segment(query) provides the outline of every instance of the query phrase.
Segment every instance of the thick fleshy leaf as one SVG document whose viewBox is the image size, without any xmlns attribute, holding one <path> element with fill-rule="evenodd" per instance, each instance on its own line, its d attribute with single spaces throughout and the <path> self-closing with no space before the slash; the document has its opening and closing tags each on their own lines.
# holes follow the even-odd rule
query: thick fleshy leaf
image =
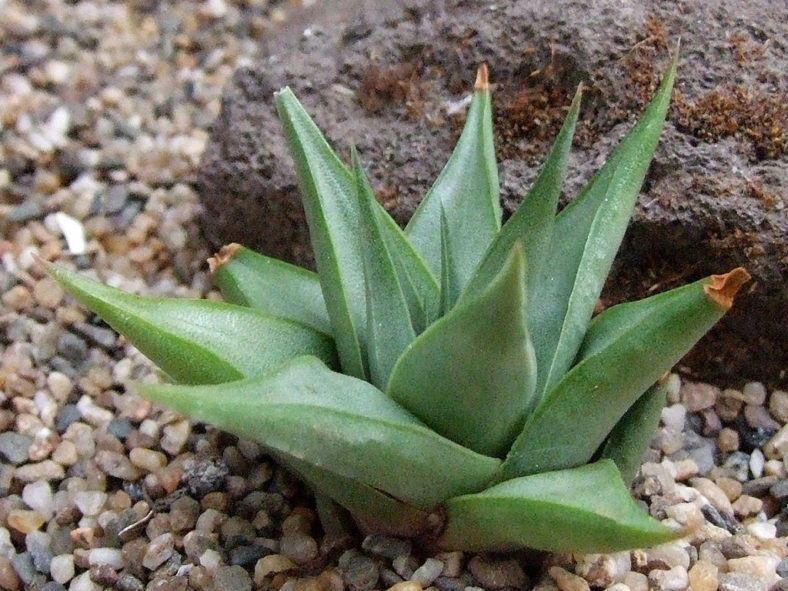
<svg viewBox="0 0 788 591">
<path fill-rule="evenodd" d="M 388 249 L 376 216 L 376 201 L 355 149 L 352 155 L 360 217 L 360 236 L 362 240 L 366 291 L 368 360 L 370 381 L 379 388 L 384 389 L 392 369 L 402 352 L 416 336 L 411 322 L 409 308 L 397 277 L 394 263 Z"/>
<path fill-rule="evenodd" d="M 524 258 L 521 247 L 518 243 L 500 273 L 482 294 L 459 305 L 432 325 L 409 346 L 395 366 L 387 391 L 392 398 L 407 408 L 437 432 L 468 448 L 487 455 L 497 456 L 504 455 L 523 423 L 525 414 L 529 409 L 535 383 L 535 367 L 533 353 L 525 323 L 524 280 Z"/>
<path fill-rule="evenodd" d="M 366 302 L 363 272 L 363 246 L 357 238 L 359 218 L 354 176 L 335 154 L 320 131 L 290 90 L 285 88 L 276 95 L 277 105 L 294 156 L 323 292 L 328 306 L 341 357 L 347 373 L 359 376 L 364 375 Z M 400 284 L 415 319 L 421 314 L 422 326 L 429 311 L 434 314 L 438 307 L 439 289 L 437 281 L 405 235 L 382 206 L 376 204 L 376 214 L 388 248 L 396 267 Z"/>
<path fill-rule="evenodd" d="M 508 480 L 479 493 L 451 499 L 446 503 L 447 527 L 438 543 L 442 548 L 472 551 L 507 550 L 525 547 L 549 551 L 599 553 L 657 545 L 680 537 L 686 533 L 669 528 L 644 513 L 633 500 L 614 463 L 608 459 L 573 469 L 550 472 Z"/>
<path fill-rule="evenodd" d="M 551 241 L 558 200 L 566 174 L 569 155 L 580 108 L 582 87 L 579 87 L 572 101 L 566 118 L 553 147 L 529 192 L 515 212 L 503 226 L 488 250 L 461 297 L 466 298 L 474 295 L 486 287 L 503 265 L 514 244 L 518 241 L 522 243 L 528 260 L 526 280 L 527 293 L 530 297 L 534 290 L 533 285 L 538 277 L 545 262 L 547 250 Z"/>
<path fill-rule="evenodd" d="M 251 307 L 276 316 L 296 321 L 326 334 L 331 334 L 331 326 L 317 274 L 306 269 L 259 254 L 238 244 L 225 245 L 209 262 L 215 283 L 219 288 L 225 300 L 231 303 Z"/>
<path fill-rule="evenodd" d="M 317 356 L 329 364 L 336 364 L 336 352 L 331 338 L 305 325 L 248 308 L 221 302 L 168 298 L 147 298 L 129 294 L 50 264 L 46 269 L 68 292 L 126 338 L 177 382 L 192 384 L 218 383 L 261 374 L 296 356 L 308 354 Z"/>
<path fill-rule="evenodd" d="M 667 380 L 664 379 L 651 387 L 632 405 L 618 422 L 609 435 L 602 449 L 601 457 L 613 460 L 618 468 L 625 483 L 629 485 L 635 478 L 654 434 L 659 424 L 662 410 L 666 404 Z"/>
<path fill-rule="evenodd" d="M 289 88 L 276 93 L 276 106 L 286 134 L 295 165 L 321 285 L 331 321 L 343 372 L 361 378 L 367 377 L 366 358 L 366 308 L 362 245 L 358 238 L 359 213 L 352 177 L 333 151 Z"/>
<path fill-rule="evenodd" d="M 314 490 L 326 495 L 334 501 L 351 512 L 355 518 L 379 532 L 401 536 L 411 536 L 421 533 L 427 525 L 428 519 L 427 513 L 400 501 L 369 486 L 347 478 L 315 465 L 307 459 L 299 459 L 283 454 L 276 454 L 276 459 L 288 469 L 296 473 Z"/>
<path fill-rule="evenodd" d="M 445 210 L 449 228 L 451 259 L 454 263 L 453 274 L 462 290 L 500 229 L 501 213 L 497 167 L 493 143 L 491 104 L 487 69 L 484 65 L 479 68 L 474 93 L 462 134 L 449 160 L 436 181 L 415 212 L 405 231 L 436 277 L 441 274 L 441 207 Z"/>
<path fill-rule="evenodd" d="M 220 428 L 256 441 L 276 453 L 307 461 L 314 466 L 369 486 L 422 509 L 431 509 L 449 497 L 484 488 L 501 465 L 499 460 L 475 453 L 431 431 L 382 392 L 367 382 L 331 371 L 316 358 L 302 356 L 261 377 L 219 385 L 192 387 L 165 385 L 141 385 L 143 395 L 196 419 L 210 422 Z"/>
<path fill-rule="evenodd" d="M 750 277 L 744 269 L 738 268 L 725 275 L 716 276 L 639 301 L 615 306 L 600 314 L 592 323 L 578 357 L 578 362 L 547 395 L 528 419 L 504 463 L 504 474 L 506 478 L 576 466 L 588 462 L 618 421 L 637 399 L 690 349 L 728 309 L 737 290 Z"/>
<path fill-rule="evenodd" d="M 584 336 L 603 285 L 625 232 L 660 135 L 667 110 L 675 76 L 676 58 L 674 58 L 655 97 L 641 119 L 627 135 L 580 195 L 557 216 L 552 239 L 539 279 L 533 283 L 534 291 L 529 312 L 529 327 L 533 335 L 539 369 L 538 391 L 541 396 L 553 387 L 570 367 Z"/>
<path fill-rule="evenodd" d="M 382 206 L 377 206 L 377 212 L 378 222 L 382 230 L 389 252 L 393 259 L 402 290 L 407 300 L 413 327 L 417 334 L 421 333 L 438 315 L 440 292 L 439 284 L 402 230 Z"/>
</svg>

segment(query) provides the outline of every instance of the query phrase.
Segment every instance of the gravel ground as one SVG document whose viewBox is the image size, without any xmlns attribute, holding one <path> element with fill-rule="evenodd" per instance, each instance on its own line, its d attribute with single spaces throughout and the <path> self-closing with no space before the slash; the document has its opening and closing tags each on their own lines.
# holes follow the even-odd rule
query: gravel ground
<svg viewBox="0 0 788 591">
<path fill-rule="evenodd" d="M 654 517 L 698 528 L 687 539 L 653 549 L 604 555 L 550 555 L 540 569 L 532 555 L 423 554 L 408 541 L 378 536 L 350 540 L 321 532 L 309 492 L 261 453 L 257 445 L 188 421 L 125 392 L 130 380 L 159 380 L 148 361 L 73 301 L 36 266 L 34 255 L 84 270 L 117 287 L 143 294 L 213 297 L 204 261 L 208 254 L 196 225 L 199 207 L 192 185 L 210 123 L 219 111 L 222 86 L 234 69 L 255 58 L 268 31 L 287 19 L 288 5 L 269 6 L 266 0 L 161 3 L 147 0 L 77 2 L 0 0 L 0 294 L 0 590 L 202 590 L 363 591 L 392 588 L 398 591 L 500 589 L 647 591 L 774 591 L 787 589 L 788 392 L 768 391 L 756 381 L 735 390 L 671 379 L 670 403 L 633 490 Z"/>
</svg>

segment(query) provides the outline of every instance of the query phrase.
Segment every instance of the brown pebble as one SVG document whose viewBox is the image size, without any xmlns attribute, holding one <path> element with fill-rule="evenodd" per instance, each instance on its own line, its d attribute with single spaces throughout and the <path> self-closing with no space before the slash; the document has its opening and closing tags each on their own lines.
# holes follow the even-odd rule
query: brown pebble
<svg viewBox="0 0 788 591">
<path fill-rule="evenodd" d="M 742 493 L 742 483 L 735 479 L 723 476 L 715 480 L 716 484 L 721 488 L 731 502 L 735 501 Z"/>
<path fill-rule="evenodd" d="M 37 511 L 17 509 L 10 511 L 7 517 L 7 522 L 10 527 L 22 533 L 26 534 L 39 529 L 45 522 L 44 518 Z"/>
<path fill-rule="evenodd" d="M 0 588 L 6 591 L 18 591 L 22 588 L 22 584 L 9 558 L 3 555 L 0 555 Z"/>
<path fill-rule="evenodd" d="M 548 573 L 561 591 L 590 591 L 590 586 L 586 580 L 558 566 L 553 566 L 548 569 Z"/>
<path fill-rule="evenodd" d="M 141 477 L 141 473 L 129 460 L 124 454 L 106 450 L 99 450 L 95 456 L 95 463 L 107 474 L 111 476 L 122 480 L 135 481 Z"/>
<path fill-rule="evenodd" d="M 32 295 L 35 301 L 40 305 L 46 308 L 54 309 L 58 307 L 64 296 L 64 291 L 56 281 L 50 277 L 46 277 L 35 284 Z"/>
<path fill-rule="evenodd" d="M 736 390 L 732 390 L 728 389 L 723 391 L 715 404 L 715 408 L 720 419 L 725 422 L 731 422 L 737 417 L 743 405 L 743 397 L 742 393 Z"/>
<path fill-rule="evenodd" d="M 769 403 L 768 407 L 770 412 L 775 419 L 784 424 L 788 423 L 788 391 L 776 390 L 772 392 L 772 393 L 769 399 Z"/>
<path fill-rule="evenodd" d="M 758 514 L 761 510 L 763 506 L 763 502 L 761 499 L 747 495 L 742 495 L 732 503 L 733 510 L 735 515 L 742 519 L 748 517 Z"/>
<path fill-rule="evenodd" d="M 721 429 L 717 438 L 717 445 L 721 452 L 727 453 L 735 451 L 739 449 L 739 436 L 737 432 L 730 428 L 726 427 Z"/>
<path fill-rule="evenodd" d="M 5 306 L 17 312 L 25 310 L 31 307 L 33 303 L 33 298 L 28 288 L 22 285 L 16 285 L 4 293 L 0 299 Z"/>
<path fill-rule="evenodd" d="M 89 549 L 93 547 L 95 538 L 95 532 L 93 528 L 89 527 L 81 527 L 71 530 L 70 535 L 72 541 L 78 546 L 85 549 Z"/>
<path fill-rule="evenodd" d="M 696 591 L 716 591 L 718 584 L 718 569 L 715 565 L 703 560 L 698 560 L 688 572 L 691 590 Z"/>
<path fill-rule="evenodd" d="M 393 585 L 386 590 L 389 591 L 422 591 L 422 585 L 417 582 L 413 581 L 403 581 Z"/>
</svg>

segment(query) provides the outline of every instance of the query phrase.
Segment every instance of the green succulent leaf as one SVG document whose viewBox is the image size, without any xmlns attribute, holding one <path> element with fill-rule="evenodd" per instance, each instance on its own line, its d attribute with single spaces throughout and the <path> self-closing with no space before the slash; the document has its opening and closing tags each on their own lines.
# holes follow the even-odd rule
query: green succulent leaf
<svg viewBox="0 0 788 591">
<path fill-rule="evenodd" d="M 614 463 L 607 459 L 577 468 L 550 472 L 508 480 L 477 494 L 471 494 L 448 500 L 446 504 L 447 526 L 438 544 L 447 549 L 459 548 L 470 551 L 507 550 L 524 547 L 561 552 L 612 552 L 625 549 L 657 545 L 680 537 L 687 532 L 672 530 L 644 513 L 633 500 Z"/>
<path fill-rule="evenodd" d="M 588 462 L 618 421 L 646 389 L 674 365 L 706 333 L 731 305 L 733 296 L 749 276 L 744 269 L 738 268 L 725 275 L 716 276 L 635 302 L 617 305 L 600 314 L 592 323 L 579 354 L 577 363 L 538 405 L 512 447 L 504 465 L 504 478 L 576 466 Z"/>
<path fill-rule="evenodd" d="M 394 365 L 402 352 L 416 336 L 411 322 L 409 307 L 398 280 L 394 263 L 387 247 L 376 213 L 376 201 L 355 149 L 352 156 L 360 215 L 360 237 L 364 246 L 363 253 L 366 287 L 368 360 L 369 364 L 370 381 L 379 388 L 384 388 Z"/>
<path fill-rule="evenodd" d="M 261 374 L 293 357 L 306 354 L 315 355 L 333 366 L 337 363 L 335 347 L 330 337 L 305 325 L 241 306 L 206 300 L 193 300 L 170 298 L 146 298 L 127 293 L 50 264 L 46 269 L 68 292 L 130 341 L 175 381 L 188 384 L 218 383 Z"/>
<path fill-rule="evenodd" d="M 501 214 L 497 168 L 493 143 L 491 104 L 486 65 L 479 69 L 474 93 L 462 134 L 448 162 L 436 181 L 415 212 L 405 231 L 436 277 L 440 276 L 442 264 L 441 247 L 441 209 L 445 210 L 448 225 L 449 250 L 453 264 L 452 274 L 461 290 L 467 282 L 500 228 Z"/>
<path fill-rule="evenodd" d="M 335 502 L 351 512 L 357 520 L 374 527 L 376 531 L 399 536 L 411 536 L 420 533 L 427 524 L 428 513 L 400 501 L 369 486 L 322 468 L 309 461 L 278 453 L 275 458 L 284 466 L 299 475 L 312 489 L 328 496 Z"/>
<path fill-rule="evenodd" d="M 503 456 L 523 423 L 525 413 L 529 410 L 536 380 L 534 357 L 525 321 L 524 258 L 521 245 L 516 244 L 505 265 L 486 291 L 455 307 L 445 316 L 433 324 L 408 347 L 394 368 L 387 390 L 389 395 L 439 433 L 474 451 L 493 456 Z"/>
<path fill-rule="evenodd" d="M 628 485 L 632 483 L 639 469 L 652 438 L 659 424 L 662 410 L 666 404 L 667 380 L 661 380 L 646 391 L 627 411 L 614 427 L 602 448 L 601 457 L 613 460 L 618 468 L 624 481 Z"/>
<path fill-rule="evenodd" d="M 641 119 L 627 135 L 581 194 L 557 216 L 550 247 L 539 279 L 533 284 L 534 290 L 529 316 L 529 327 L 533 335 L 540 375 L 537 390 L 541 396 L 553 387 L 570 367 L 584 336 L 603 285 L 625 232 L 660 135 L 668 107 L 675 76 L 676 61 L 675 57 L 664 77 L 660 88 Z"/>
<path fill-rule="evenodd" d="M 256 441 L 276 454 L 283 454 L 363 484 L 422 509 L 430 509 L 449 497 L 484 488 L 502 464 L 499 460 L 478 454 L 442 437 L 426 427 L 382 392 L 367 382 L 331 371 L 315 357 L 299 357 L 262 376 L 224 384 L 194 387 L 167 385 L 141 385 L 141 394 L 198 420 L 208 421 L 222 429 Z"/>
<path fill-rule="evenodd" d="M 304 324 L 326 334 L 331 335 L 331 325 L 317 274 L 301 267 L 259 254 L 238 244 L 228 244 L 216 256 L 209 259 L 214 281 L 226 301 L 239 305 L 251 307 L 276 316 Z"/>
<path fill-rule="evenodd" d="M 566 175 L 568 160 L 581 103 L 582 87 L 579 87 L 572 101 L 566 118 L 553 147 L 535 181 L 521 204 L 505 224 L 487 251 L 482 261 L 462 295 L 461 299 L 474 295 L 486 287 L 503 265 L 513 246 L 518 241 L 522 243 L 528 256 L 528 264 L 526 282 L 527 293 L 530 300 L 534 290 L 534 285 L 545 263 L 547 250 L 551 242 L 558 200 Z"/>
<path fill-rule="evenodd" d="M 343 370 L 350 375 L 361 378 L 367 377 L 366 358 L 366 305 L 362 245 L 357 239 L 358 225 L 360 219 L 352 176 L 336 155 L 314 123 L 289 89 L 285 89 L 275 94 L 277 108 L 294 160 L 317 267 Z"/>
<path fill-rule="evenodd" d="M 366 377 L 366 288 L 363 265 L 363 245 L 357 238 L 360 219 L 354 176 L 332 150 L 320 131 L 290 90 L 286 88 L 276 93 L 277 108 L 294 158 L 322 288 L 335 336 L 344 371 L 357 377 Z M 405 235 L 383 208 L 377 203 L 376 213 L 387 246 L 395 264 L 402 289 L 414 317 L 419 318 L 418 310 L 425 319 L 429 310 L 437 310 L 440 295 L 437 281 Z"/>
</svg>

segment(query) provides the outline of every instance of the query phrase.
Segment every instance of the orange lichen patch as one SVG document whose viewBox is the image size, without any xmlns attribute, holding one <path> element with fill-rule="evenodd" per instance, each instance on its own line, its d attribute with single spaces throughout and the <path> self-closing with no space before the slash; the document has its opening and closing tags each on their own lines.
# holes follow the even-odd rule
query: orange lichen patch
<svg viewBox="0 0 788 591">
<path fill-rule="evenodd" d="M 752 142 L 758 159 L 775 159 L 788 150 L 788 93 L 780 93 L 766 94 L 740 86 L 727 86 L 712 91 L 694 100 L 687 99 L 679 90 L 674 93 L 674 109 L 677 114 L 676 122 L 677 128 L 706 141 L 716 141 L 722 138 L 734 135 L 744 136 Z"/>
<path fill-rule="evenodd" d="M 489 88 L 489 73 L 486 64 L 481 64 L 477 71 L 477 75 L 474 88 L 478 91 L 487 91 Z"/>
<path fill-rule="evenodd" d="M 413 63 L 405 62 L 400 64 L 380 66 L 375 64 L 370 65 L 363 74 L 357 93 L 358 99 L 362 107 L 368 111 L 373 113 L 380 112 L 387 104 L 406 104 L 414 113 L 418 111 L 422 102 L 421 95 L 419 68 Z"/>
<path fill-rule="evenodd" d="M 214 274 L 224 265 L 229 262 L 241 247 L 241 245 L 237 243 L 231 243 L 221 247 L 218 253 L 208 259 L 207 260 L 210 273 Z"/>
<path fill-rule="evenodd" d="M 751 276 L 744 267 L 738 267 L 727 273 L 722 275 L 712 275 L 710 282 L 703 287 L 704 291 L 709 298 L 722 307 L 727 310 L 732 306 L 734 297 L 742 285 L 750 280 Z"/>
</svg>

